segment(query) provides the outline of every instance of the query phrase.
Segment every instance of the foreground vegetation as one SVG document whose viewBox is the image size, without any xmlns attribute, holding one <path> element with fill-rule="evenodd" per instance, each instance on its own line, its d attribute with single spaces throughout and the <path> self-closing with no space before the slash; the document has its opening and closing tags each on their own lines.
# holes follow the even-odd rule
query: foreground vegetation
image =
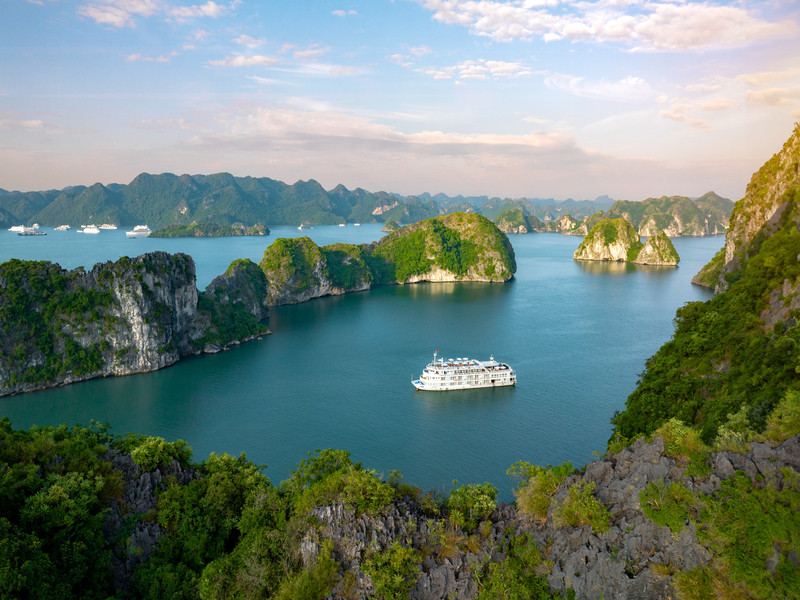
<svg viewBox="0 0 800 600">
<path fill-rule="evenodd" d="M 298 600 L 324 597 L 343 578 L 326 545 L 310 568 L 302 568 L 300 540 L 314 526 L 313 508 L 338 503 L 360 514 L 378 514 L 397 498 L 410 496 L 421 503 L 436 524 L 431 533 L 432 550 L 442 558 L 460 546 L 476 548 L 479 526 L 496 507 L 497 490 L 489 484 L 457 486 L 448 497 L 430 495 L 403 483 L 399 472 L 393 472 L 389 483 L 350 459 L 347 451 L 318 450 L 299 463 L 290 478 L 275 487 L 262 473 L 263 466 L 225 454 L 212 454 L 196 467 L 198 476 L 185 483 L 170 475 L 153 511 L 137 513 L 122 501 L 126 478 L 108 459 L 125 451 L 144 473 L 174 462 L 184 469 L 191 468 L 191 451 L 184 443 L 137 435 L 111 436 L 107 426 L 34 427 L 27 431 L 15 431 L 6 417 L 0 424 L 0 598 L 68 599 L 147 598 L 282 598 Z M 542 560 L 539 551 L 521 538 L 508 541 L 506 563 L 475 567 L 483 582 L 483 598 L 492 598 L 512 580 L 520 598 L 551 598 L 543 578 L 533 573 Z M 397 542 L 387 553 L 371 553 L 363 566 L 371 577 L 380 598 L 404 598 L 412 586 L 422 556 L 414 549 Z M 136 567 L 130 585 L 114 587 L 113 556 L 149 552 L 133 542 L 132 534 L 138 522 L 157 524 L 163 534 L 151 556 Z M 122 526 L 109 535 L 108 518 L 113 505 L 121 510 Z"/>
</svg>

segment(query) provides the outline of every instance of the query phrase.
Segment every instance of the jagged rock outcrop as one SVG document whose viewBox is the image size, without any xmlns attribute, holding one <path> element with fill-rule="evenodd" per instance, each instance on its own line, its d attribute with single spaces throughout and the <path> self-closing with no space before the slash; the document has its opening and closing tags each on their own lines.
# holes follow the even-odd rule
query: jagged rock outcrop
<svg viewBox="0 0 800 600">
<path fill-rule="evenodd" d="M 680 260 L 679 256 L 667 234 L 660 230 L 649 236 L 643 248 L 632 262 L 640 264 L 659 266 L 677 266 Z"/>
<path fill-rule="evenodd" d="M 687 520 L 678 534 L 651 521 L 642 510 L 639 494 L 652 482 L 679 483 L 692 492 L 711 496 L 720 490 L 720 483 L 741 471 L 757 485 L 766 480 L 781 489 L 787 476 L 782 469 L 800 473 L 800 435 L 775 446 L 754 442 L 746 453 L 719 452 L 710 455 L 711 474 L 688 475 L 684 463 L 668 457 L 662 437 L 647 442 L 642 438 L 614 455 L 589 463 L 582 473 L 569 476 L 554 493 L 546 521 L 541 523 L 520 515 L 513 505 L 500 505 L 491 516 L 491 531 L 480 540 L 480 547 L 469 551 L 462 546 L 444 556 L 435 550 L 432 533 L 447 526 L 444 521 L 425 514 L 417 503 L 407 498 L 394 502 L 378 516 L 358 515 L 341 505 L 317 508 L 311 514 L 320 525 L 305 534 L 301 547 L 304 564 L 311 565 L 326 539 L 333 543 L 333 557 L 355 585 L 355 589 L 342 590 L 342 579 L 329 598 L 374 598 L 373 583 L 360 566 L 368 555 L 385 551 L 396 541 L 424 551 L 419 573 L 409 597 L 414 600 L 473 600 L 479 593 L 476 575 L 485 564 L 503 561 L 502 543 L 512 536 L 527 533 L 541 549 L 548 564 L 547 580 L 552 590 L 565 594 L 571 588 L 578 599 L 674 598 L 673 574 L 710 563 L 712 553 L 698 541 L 693 523 Z M 559 525 L 556 513 L 572 486 L 580 482 L 595 484 L 594 497 L 610 512 L 610 528 L 603 533 L 595 533 L 589 524 L 578 527 Z"/>
<path fill-rule="evenodd" d="M 131 592 L 134 569 L 149 559 L 164 531 L 156 520 L 141 518 L 157 507 L 157 494 L 165 489 L 167 477 L 184 486 L 200 475 L 194 468 L 183 469 L 176 459 L 170 465 L 161 465 L 153 471 L 145 471 L 133 461 L 130 454 L 110 449 L 106 458 L 111 464 L 112 469 L 121 473 L 123 484 L 122 496 L 119 500 L 114 498 L 110 500 L 109 511 L 104 522 L 103 531 L 112 548 L 111 560 L 114 579 L 114 589 L 124 592 Z M 122 536 L 123 528 L 129 527 Z"/>
<path fill-rule="evenodd" d="M 627 220 L 620 218 L 614 219 L 605 219 L 597 223 L 589 232 L 575 251 L 573 256 L 574 260 L 625 261 L 630 261 L 634 260 L 643 246 L 635 229 Z"/>
<path fill-rule="evenodd" d="M 250 269 L 232 268 L 227 276 L 215 280 L 203 305 L 199 309 L 194 262 L 189 255 L 154 252 L 134 258 L 124 257 L 115 262 L 98 263 L 89 271 L 80 268 L 69 272 L 55 263 L 12 260 L 0 265 L 0 329 L 4 333 L 0 344 L 0 396 L 46 388 L 99 377 L 125 375 L 156 370 L 174 364 L 183 356 L 199 353 L 210 335 L 216 342 L 224 344 L 249 337 L 261 331 L 255 324 L 265 315 L 257 279 L 264 276 L 254 264 Z M 249 315 L 251 327 L 234 329 L 226 327 L 225 318 L 239 303 L 239 313 Z M 226 310 L 217 310 L 224 303 Z"/>
<path fill-rule="evenodd" d="M 800 186 L 800 124 L 796 124 L 792 135 L 785 143 L 781 151 L 776 154 L 753 175 L 746 189 L 745 196 L 734 205 L 724 248 L 692 279 L 693 283 L 713 288 L 717 292 L 725 291 L 730 285 L 727 276 L 742 268 L 747 259 L 758 251 L 761 241 L 781 228 L 784 215 L 787 209 L 798 202 L 797 197 Z"/>
<path fill-rule="evenodd" d="M 307 237 L 277 240 L 268 248 L 259 264 L 267 278 L 267 304 L 274 305 L 297 303 L 321 296 L 366 290 L 375 285 L 429 281 L 470 281 L 503 282 L 511 278 L 516 268 L 513 250 L 507 237 L 489 220 L 475 213 L 454 213 L 399 228 L 377 242 L 367 245 L 336 244 L 320 247 Z"/>
</svg>

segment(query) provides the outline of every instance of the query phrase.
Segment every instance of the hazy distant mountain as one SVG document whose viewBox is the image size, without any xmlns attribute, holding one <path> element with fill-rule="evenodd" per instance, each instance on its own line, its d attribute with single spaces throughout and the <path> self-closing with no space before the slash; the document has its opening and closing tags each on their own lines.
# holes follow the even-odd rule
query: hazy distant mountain
<svg viewBox="0 0 800 600">
<path fill-rule="evenodd" d="M 722 197 L 711 191 L 694 200 L 684 196 L 663 196 L 659 198 L 650 198 L 638 202 L 624 201 L 615 202 L 604 216 L 608 218 L 622 217 L 630 221 L 642 236 L 649 236 L 663 230 L 669 237 L 684 236 L 703 236 L 723 233 L 728 229 L 730 215 L 734 205 L 733 201 Z"/>
<path fill-rule="evenodd" d="M 486 196 L 449 196 L 443 193 L 406 196 L 385 192 L 372 192 L 359 188 L 351 190 L 340 184 L 328 192 L 316 180 L 300 181 L 290 185 L 270 178 L 236 177 L 228 173 L 204 175 L 185 175 L 141 173 L 128 184 L 72 186 L 59 190 L 25 192 L 0 190 L 0 226 L 37 223 L 49 226 L 64 224 L 113 223 L 123 226 L 147 224 L 154 228 L 195 223 L 262 225 L 332 224 L 355 222 L 361 223 L 394 221 L 406 224 L 454 212 L 478 212 L 494 221 L 504 210 L 517 209 L 544 222 L 556 221 L 568 214 L 580 221 L 598 212 L 620 205 L 607 196 L 600 196 L 594 200 L 558 200 L 538 198 L 490 198 Z M 705 213 L 713 213 L 716 224 L 718 196 L 708 194 L 696 201 Z M 630 207 L 618 209 L 631 213 L 639 211 L 638 202 L 632 202 Z"/>
</svg>

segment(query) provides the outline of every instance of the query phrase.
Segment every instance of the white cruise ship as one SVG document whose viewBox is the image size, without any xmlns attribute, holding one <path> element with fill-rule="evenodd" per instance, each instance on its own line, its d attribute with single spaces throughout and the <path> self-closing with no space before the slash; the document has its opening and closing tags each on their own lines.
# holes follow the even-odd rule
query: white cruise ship
<svg viewBox="0 0 800 600">
<path fill-rule="evenodd" d="M 446 359 L 437 359 L 438 351 L 436 351 L 432 362 L 425 367 L 420 379 L 411 381 L 417 390 L 440 391 L 507 386 L 516 385 L 516 373 L 508 364 L 496 362 L 493 356 L 487 361 L 466 358 Z"/>
<path fill-rule="evenodd" d="M 130 238 L 143 237 L 148 237 L 151 232 L 150 228 L 146 225 L 136 225 L 133 230 L 126 232 L 126 236 Z"/>
</svg>

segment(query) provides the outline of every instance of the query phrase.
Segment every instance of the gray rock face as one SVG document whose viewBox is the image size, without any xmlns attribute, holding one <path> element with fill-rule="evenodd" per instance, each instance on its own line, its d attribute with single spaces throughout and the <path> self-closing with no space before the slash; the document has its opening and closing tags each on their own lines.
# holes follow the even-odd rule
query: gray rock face
<svg viewBox="0 0 800 600">
<path fill-rule="evenodd" d="M 52 350 L 46 354 L 41 348 L 47 348 L 42 339 L 28 339 L 18 331 L 6 330 L 5 335 L 23 340 L 23 345 L 28 344 L 27 352 L 0 353 L 0 395 L 33 390 L 98 377 L 151 371 L 173 364 L 183 355 L 193 351 L 193 341 L 203 333 L 202 320 L 198 317 L 194 262 L 188 255 L 153 252 L 132 259 L 125 257 L 116 262 L 97 263 L 89 272 L 60 270 L 60 266 L 45 263 L 36 273 L 51 272 L 51 280 L 64 282 L 63 295 L 86 300 L 74 302 L 72 310 L 45 316 L 50 330 L 37 334 L 52 341 Z M 52 356 L 69 356 L 68 350 L 74 353 L 74 344 L 85 351 L 91 348 L 100 358 L 92 370 L 75 370 L 68 366 L 53 374 L 45 381 L 36 381 L 23 376 L 30 367 L 39 368 L 47 365 Z M 39 286 L 26 291 L 31 302 L 26 310 L 40 311 L 46 296 L 53 292 L 46 287 L 50 281 L 40 281 Z M 14 291 L 0 284 L 0 304 L 13 303 Z M 24 322 L 7 325 L 25 328 Z"/>
<path fill-rule="evenodd" d="M 105 520 L 103 529 L 106 538 L 112 545 L 113 550 L 111 558 L 115 589 L 129 593 L 132 589 L 133 572 L 138 565 L 149 559 L 164 531 L 157 522 L 140 518 L 157 506 L 157 493 L 165 489 L 164 480 L 168 477 L 174 477 L 179 484 L 186 484 L 199 477 L 195 469 L 183 469 L 175 459 L 171 465 L 163 465 L 153 471 L 145 472 L 133 462 L 130 455 L 116 450 L 110 450 L 107 457 L 113 469 L 122 472 L 124 487 L 121 501 L 112 499 L 109 512 Z M 122 532 L 125 526 L 130 528 L 129 536 L 125 536 Z"/>
<path fill-rule="evenodd" d="M 199 311 L 194 261 L 189 255 L 154 252 L 133 258 L 124 257 L 116 262 L 97 263 L 88 273 L 81 269 L 67 271 L 52 263 L 22 263 L 21 269 L 37 279 L 23 284 L 22 291 L 0 275 L 0 308 L 15 316 L 1 322 L 5 339 L 0 341 L 0 396 L 46 388 L 99 377 L 125 375 L 156 370 L 174 364 L 183 356 L 200 353 L 202 338 L 213 324 L 214 315 Z M 255 264 L 250 263 L 251 268 L 232 268 L 232 273 L 216 278 L 210 287 L 215 298 L 228 304 L 241 304 L 259 319 L 264 318 L 266 307 L 258 292 L 265 289 L 264 276 Z M 57 293 L 63 297 L 57 312 L 44 314 L 43 306 L 48 297 Z M 87 369 L 84 362 L 73 358 L 81 353 L 93 357 Z M 20 315 L 19 291 L 27 297 L 27 304 Z M 38 377 L 29 377 L 29 370 L 41 372 Z M 34 328 L 30 323 L 37 320 L 45 323 Z M 253 277 L 261 277 L 261 289 Z M 59 361 L 57 368 L 47 366 Z"/>
<path fill-rule="evenodd" d="M 371 553 L 384 551 L 395 541 L 424 551 L 418 577 L 409 595 L 412 600 L 469 600 L 478 596 L 479 586 L 475 574 L 481 564 L 504 561 L 503 543 L 510 535 L 529 534 L 553 566 L 545 576 L 552 590 L 564 594 L 571 588 L 580 599 L 643 599 L 675 597 L 671 573 L 710 563 L 711 555 L 697 540 L 695 528 L 688 520 L 678 535 L 648 520 L 641 508 L 638 495 L 649 484 L 656 481 L 678 482 L 695 492 L 711 495 L 720 489 L 720 483 L 740 470 L 754 481 L 762 477 L 774 477 L 780 490 L 784 486 L 781 467 L 800 471 L 800 436 L 795 436 L 774 448 L 765 444 L 753 444 L 746 454 L 721 452 L 710 455 L 713 473 L 701 478 L 686 475 L 684 468 L 664 454 L 664 441 L 659 437 L 648 443 L 643 438 L 616 454 L 589 464 L 583 472 L 566 478 L 554 495 L 547 520 L 543 523 L 533 522 L 518 514 L 514 506 L 501 504 L 491 516 L 491 532 L 473 552 L 457 551 L 446 556 L 431 551 L 431 528 L 445 527 L 443 520 L 426 517 L 417 504 L 407 498 L 394 503 L 379 516 L 358 515 L 341 506 L 321 507 L 312 512 L 322 525 L 307 533 L 302 543 L 303 560 L 308 565 L 319 551 L 323 540 L 333 540 L 335 557 L 344 572 L 353 572 L 356 583 L 355 596 L 346 596 L 336 587 L 329 598 L 373 598 L 375 591 L 369 576 L 361 569 L 361 563 Z M 554 510 L 567 497 L 569 486 L 581 481 L 595 483 L 595 498 L 607 508 L 611 516 L 611 526 L 605 533 L 595 534 L 589 526 L 555 526 Z"/>
</svg>

